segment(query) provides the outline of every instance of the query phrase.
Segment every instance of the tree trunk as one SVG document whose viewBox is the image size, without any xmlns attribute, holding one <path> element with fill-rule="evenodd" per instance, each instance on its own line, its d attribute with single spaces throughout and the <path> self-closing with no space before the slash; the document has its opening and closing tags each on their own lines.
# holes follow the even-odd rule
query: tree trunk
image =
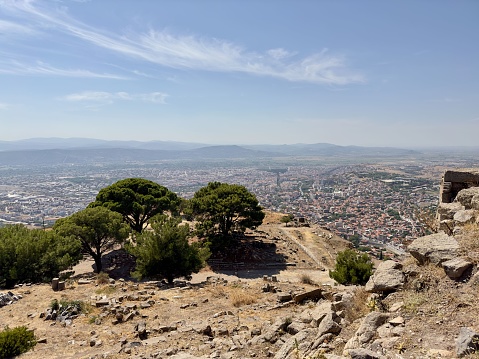
<svg viewBox="0 0 479 359">
<path fill-rule="evenodd" d="M 102 267 L 102 256 L 100 255 L 96 255 L 93 257 L 95 264 L 96 268 L 95 273 L 99 273 L 101 272 L 103 268 Z"/>
</svg>

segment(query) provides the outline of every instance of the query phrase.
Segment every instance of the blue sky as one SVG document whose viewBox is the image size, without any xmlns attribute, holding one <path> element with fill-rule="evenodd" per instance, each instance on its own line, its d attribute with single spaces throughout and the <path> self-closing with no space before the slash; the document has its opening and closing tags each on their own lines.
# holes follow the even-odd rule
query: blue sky
<svg viewBox="0 0 479 359">
<path fill-rule="evenodd" d="M 415 1 L 211 0 L 72 0 L 24 1 L 0 0 L 0 140 L 14 140 L 35 137 L 82 137 L 123 140 L 164 140 L 224 144 L 282 144 L 323 142 L 346 145 L 413 147 L 446 145 L 457 146 L 478 146 L 479 139 L 479 1 Z"/>
</svg>

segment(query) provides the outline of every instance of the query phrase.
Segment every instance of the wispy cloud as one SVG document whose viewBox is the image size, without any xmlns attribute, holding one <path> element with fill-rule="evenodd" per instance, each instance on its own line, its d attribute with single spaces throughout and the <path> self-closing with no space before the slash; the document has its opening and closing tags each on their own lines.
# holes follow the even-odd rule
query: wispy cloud
<svg viewBox="0 0 479 359">
<path fill-rule="evenodd" d="M 5 103 L 1 103 L 0 101 L 0 110 L 4 110 L 9 108 L 9 105 Z"/>
<path fill-rule="evenodd" d="M 116 101 L 139 101 L 160 104 L 165 104 L 168 94 L 160 92 L 156 92 L 140 94 L 132 94 L 125 92 L 119 92 L 111 93 L 113 92 L 93 91 L 85 91 L 85 92 L 70 94 L 64 97 L 63 99 L 68 101 L 79 102 L 87 102 L 101 104 L 110 104 Z"/>
<path fill-rule="evenodd" d="M 35 31 L 29 27 L 25 26 L 12 22 L 0 19 L 0 36 L 4 35 L 17 34 L 31 34 L 35 33 Z"/>
<path fill-rule="evenodd" d="M 267 49 L 261 53 L 250 51 L 228 41 L 191 35 L 178 35 L 152 29 L 142 33 L 127 33 L 121 36 L 102 31 L 79 21 L 69 15 L 64 8 L 60 9 L 52 9 L 32 0 L 23 1 L 2 1 L 0 5 L 18 17 L 43 24 L 47 23 L 52 28 L 65 34 L 121 55 L 158 65 L 179 69 L 189 69 L 219 72 L 240 72 L 260 76 L 267 76 L 295 82 L 306 82 L 320 84 L 335 84 L 342 85 L 366 81 L 360 73 L 348 69 L 345 57 L 331 53 L 326 49 L 319 52 L 302 58 L 297 54 L 281 48 Z"/>
<path fill-rule="evenodd" d="M 29 64 L 14 60 L 6 61 L 0 60 L 0 74 L 23 75 L 43 75 L 65 77 L 94 78 L 99 78 L 125 80 L 129 78 L 127 77 L 106 73 L 97 73 L 81 69 L 66 69 L 58 68 L 42 62 L 37 62 L 33 64 Z"/>
</svg>

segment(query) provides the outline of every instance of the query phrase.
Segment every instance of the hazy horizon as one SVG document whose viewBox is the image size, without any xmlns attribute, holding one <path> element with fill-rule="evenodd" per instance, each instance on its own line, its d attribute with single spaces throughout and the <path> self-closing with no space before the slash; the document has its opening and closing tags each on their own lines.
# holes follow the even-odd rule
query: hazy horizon
<svg viewBox="0 0 479 359">
<path fill-rule="evenodd" d="M 0 110 L 1 140 L 9 141 L 38 137 L 77 137 L 127 141 L 168 141 L 225 145 L 321 143 L 375 147 L 416 148 L 454 146 L 477 146 L 479 129 L 479 23 L 479 2 L 469 0 L 424 2 L 410 0 L 390 2 L 344 0 L 340 2 L 299 0 L 274 2 L 206 1 L 187 0 L 179 2 L 92 0 L 26 0 L 10 1 L 0 0 Z"/>
</svg>

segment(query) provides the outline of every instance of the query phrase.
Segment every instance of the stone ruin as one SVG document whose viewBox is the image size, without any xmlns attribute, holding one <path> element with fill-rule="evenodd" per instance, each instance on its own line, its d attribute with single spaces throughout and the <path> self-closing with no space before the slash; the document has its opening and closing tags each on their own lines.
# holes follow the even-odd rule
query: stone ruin
<svg viewBox="0 0 479 359">
<path fill-rule="evenodd" d="M 0 293 L 0 308 L 4 306 L 12 304 L 22 298 L 22 296 L 20 295 L 16 295 L 10 291 L 5 293 Z"/>
<path fill-rule="evenodd" d="M 456 169 L 445 171 L 442 180 L 440 188 L 439 204 L 437 210 L 436 223 L 438 230 L 443 231 L 451 236 L 460 226 L 469 223 L 479 222 L 479 169 Z"/>
</svg>

